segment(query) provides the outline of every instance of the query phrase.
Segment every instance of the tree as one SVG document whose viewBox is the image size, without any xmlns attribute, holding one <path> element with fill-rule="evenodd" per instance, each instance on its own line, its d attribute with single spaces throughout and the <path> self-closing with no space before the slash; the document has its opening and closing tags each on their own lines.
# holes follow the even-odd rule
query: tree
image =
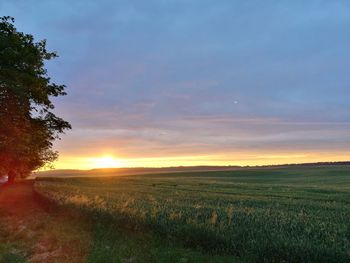
<svg viewBox="0 0 350 263">
<path fill-rule="evenodd" d="M 29 175 L 31 171 L 35 170 L 53 161 L 58 157 L 58 153 L 52 149 L 54 139 L 60 139 L 59 135 L 67 129 L 71 129 L 70 123 L 57 116 L 51 111 L 55 108 L 50 98 L 66 95 L 64 90 L 65 86 L 52 83 L 44 66 L 44 62 L 57 57 L 56 52 L 50 52 L 46 50 L 46 40 L 35 42 L 32 35 L 18 32 L 14 25 L 14 19 L 7 16 L 0 18 L 0 174 L 7 174 L 9 178 L 9 182 L 13 182 L 16 176 L 25 177 Z"/>
</svg>

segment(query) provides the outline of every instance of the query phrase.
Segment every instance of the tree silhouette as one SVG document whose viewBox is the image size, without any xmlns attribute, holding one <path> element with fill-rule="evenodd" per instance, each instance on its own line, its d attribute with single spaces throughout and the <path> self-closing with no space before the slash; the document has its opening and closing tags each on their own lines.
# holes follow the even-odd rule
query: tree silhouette
<svg viewBox="0 0 350 263">
<path fill-rule="evenodd" d="M 65 86 L 52 83 L 44 66 L 45 60 L 49 60 L 57 57 L 57 53 L 46 51 L 46 40 L 35 42 L 33 36 L 29 34 L 25 34 L 17 31 L 14 25 L 14 18 L 7 16 L 0 18 L 0 175 L 8 174 L 9 182 L 13 182 L 16 176 L 27 177 L 30 172 L 43 166 L 57 159 L 58 153 L 52 149 L 54 139 L 59 139 L 59 135 L 71 127 L 69 123 L 53 114 L 54 105 L 49 98 L 66 95 L 64 90 Z"/>
</svg>

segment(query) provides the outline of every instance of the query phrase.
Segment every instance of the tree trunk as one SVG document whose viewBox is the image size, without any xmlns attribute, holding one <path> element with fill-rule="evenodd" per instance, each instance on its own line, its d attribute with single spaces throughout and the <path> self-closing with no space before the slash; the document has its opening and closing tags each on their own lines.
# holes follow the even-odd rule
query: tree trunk
<svg viewBox="0 0 350 263">
<path fill-rule="evenodd" d="M 14 171 L 10 171 L 9 173 L 8 171 L 8 183 L 12 184 L 12 182 L 13 184 L 16 176 L 16 173 Z"/>
</svg>

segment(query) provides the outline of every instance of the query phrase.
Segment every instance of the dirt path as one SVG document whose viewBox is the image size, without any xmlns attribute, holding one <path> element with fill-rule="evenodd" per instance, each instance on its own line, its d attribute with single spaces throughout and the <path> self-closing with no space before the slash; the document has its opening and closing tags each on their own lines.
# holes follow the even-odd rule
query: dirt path
<svg viewBox="0 0 350 263">
<path fill-rule="evenodd" d="M 0 186 L 0 245 L 11 248 L 10 253 L 18 253 L 26 257 L 29 262 L 55 262 L 66 263 L 85 262 L 90 245 L 90 237 L 89 224 L 83 219 L 76 215 L 62 211 L 48 212 L 41 206 L 34 201 L 32 194 L 32 188 L 33 182 L 22 182 L 9 186 Z"/>
</svg>

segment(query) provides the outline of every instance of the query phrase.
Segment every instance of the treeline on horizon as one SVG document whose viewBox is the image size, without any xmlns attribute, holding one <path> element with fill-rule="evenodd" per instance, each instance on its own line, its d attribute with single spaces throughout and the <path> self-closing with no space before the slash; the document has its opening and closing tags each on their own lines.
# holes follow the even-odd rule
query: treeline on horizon
<svg viewBox="0 0 350 263">
<path fill-rule="evenodd" d="M 300 167 L 307 167 L 330 166 L 344 166 L 350 165 L 350 161 L 340 161 L 336 162 L 326 162 L 304 163 L 283 164 L 273 165 L 249 166 L 204 166 L 206 165 L 198 166 L 187 166 L 165 167 L 141 167 L 119 168 L 98 168 L 89 170 L 69 169 L 62 169 L 43 171 L 34 174 L 40 176 L 50 175 L 73 176 L 81 175 L 82 176 L 86 175 L 88 176 L 92 176 L 96 174 L 107 174 L 105 175 L 111 174 L 128 175 L 137 174 L 156 173 L 191 172 L 220 171 L 225 171 L 251 169 L 262 169 L 277 168 Z"/>
</svg>

